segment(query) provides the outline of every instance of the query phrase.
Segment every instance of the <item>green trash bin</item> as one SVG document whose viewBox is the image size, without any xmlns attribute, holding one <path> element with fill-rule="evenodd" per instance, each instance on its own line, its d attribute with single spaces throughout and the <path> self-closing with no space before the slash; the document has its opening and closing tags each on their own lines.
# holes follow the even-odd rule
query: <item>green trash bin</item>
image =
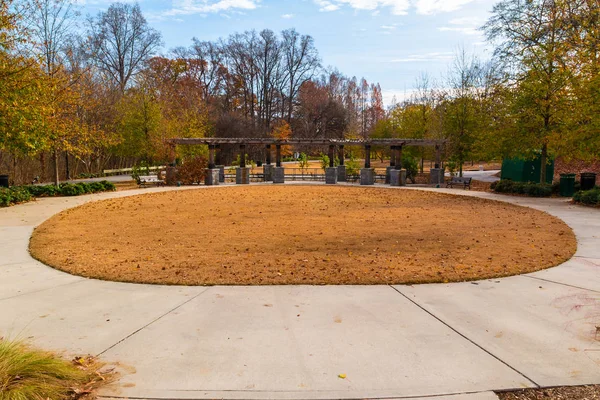
<svg viewBox="0 0 600 400">
<path fill-rule="evenodd" d="M 559 189 L 561 197 L 572 197 L 574 193 L 574 189 L 575 181 L 576 174 L 560 174 L 560 185 Z"/>
</svg>

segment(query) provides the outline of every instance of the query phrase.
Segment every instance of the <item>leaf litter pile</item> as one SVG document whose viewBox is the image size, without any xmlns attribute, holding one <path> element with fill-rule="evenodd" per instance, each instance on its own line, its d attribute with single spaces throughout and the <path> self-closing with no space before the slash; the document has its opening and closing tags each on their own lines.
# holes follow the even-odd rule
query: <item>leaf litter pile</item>
<svg viewBox="0 0 600 400">
<path fill-rule="evenodd" d="M 385 190 L 373 188 L 317 186 L 264 186 L 260 185 L 156 193 L 90 203 L 58 214 L 37 228 L 32 236 L 30 247 L 32 255 L 41 261 L 60 270 L 87 277 L 126 282 L 196 285 L 345 284 L 389 284 L 463 281 L 520 274 L 555 266 L 569 259 L 576 251 L 576 240 L 570 228 L 560 220 L 540 211 L 488 200 L 409 190 Z"/>
</svg>

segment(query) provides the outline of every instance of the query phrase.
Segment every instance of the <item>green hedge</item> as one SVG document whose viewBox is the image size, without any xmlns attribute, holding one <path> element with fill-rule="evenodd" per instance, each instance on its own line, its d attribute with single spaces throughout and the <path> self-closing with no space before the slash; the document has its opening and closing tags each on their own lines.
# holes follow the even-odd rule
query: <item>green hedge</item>
<svg viewBox="0 0 600 400">
<path fill-rule="evenodd" d="M 579 191 L 574 194 L 573 199 L 577 203 L 592 205 L 600 205 L 600 187 L 594 187 L 593 189 L 584 191 Z"/>
<path fill-rule="evenodd" d="M 74 184 L 68 183 L 63 183 L 58 187 L 54 185 L 38 185 L 16 186 L 8 189 L 4 188 L 0 188 L 0 207 L 6 207 L 11 205 L 30 201 L 34 198 L 39 197 L 68 196 L 76 196 L 90 193 L 94 193 L 108 191 L 115 191 L 116 187 L 113 183 L 106 181 L 86 183 L 78 183 Z"/>
<path fill-rule="evenodd" d="M 491 185 L 492 190 L 499 193 L 504 193 L 521 194 L 533 197 L 548 197 L 552 195 L 554 190 L 556 190 L 553 185 L 537 183 L 516 182 L 506 179 L 495 182 Z"/>
</svg>

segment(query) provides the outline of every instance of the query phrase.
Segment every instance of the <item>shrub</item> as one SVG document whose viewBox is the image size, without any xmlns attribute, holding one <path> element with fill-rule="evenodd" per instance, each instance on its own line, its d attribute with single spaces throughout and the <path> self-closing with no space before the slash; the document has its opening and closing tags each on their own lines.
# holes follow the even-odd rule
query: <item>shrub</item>
<svg viewBox="0 0 600 400">
<path fill-rule="evenodd" d="M 98 182 L 104 187 L 104 191 L 116 191 L 116 186 L 114 183 L 105 180 Z"/>
<path fill-rule="evenodd" d="M 0 188 L 0 207 L 6 207 L 15 204 L 27 202 L 32 200 L 33 198 L 29 191 L 22 187 L 14 187 L 10 188 Z"/>
<path fill-rule="evenodd" d="M 185 161 L 178 169 L 178 177 L 181 182 L 188 185 L 196 183 L 200 183 L 204 181 L 206 173 L 206 169 L 208 165 L 207 159 L 202 156 L 195 156 L 185 160 Z M 238 163 L 239 165 L 239 158 Z"/>
<path fill-rule="evenodd" d="M 87 390 L 94 389 L 105 382 L 111 382 L 100 374 L 101 365 L 91 358 L 77 358 L 72 362 L 62 359 L 51 353 L 34 349 L 18 341 L 9 341 L 0 337 L 0 399 L 43 399 L 64 400 L 80 398 Z"/>
<path fill-rule="evenodd" d="M 402 168 L 406 169 L 407 173 L 407 179 L 409 179 L 413 184 L 415 183 L 415 179 L 418 173 L 418 162 L 416 158 L 409 155 L 403 155 L 402 160 Z"/>
<path fill-rule="evenodd" d="M 491 187 L 495 192 L 502 193 L 524 194 L 533 197 L 548 197 L 552 195 L 554 189 L 553 185 L 537 183 L 516 182 L 509 180 L 501 180 L 494 183 Z"/>
<path fill-rule="evenodd" d="M 81 195 L 85 193 L 82 188 L 81 186 L 67 183 L 63 184 L 61 184 L 60 189 L 61 191 L 61 195 L 66 196 L 76 196 Z"/>
<path fill-rule="evenodd" d="M 579 203 L 591 205 L 600 205 L 600 188 L 598 187 L 592 188 L 594 189 L 583 191 L 579 191 L 574 194 L 573 199 L 576 203 Z"/>
<path fill-rule="evenodd" d="M 105 187 L 103 183 L 99 182 L 93 182 L 89 184 L 89 188 L 92 193 L 94 193 L 101 192 L 105 190 Z"/>
</svg>

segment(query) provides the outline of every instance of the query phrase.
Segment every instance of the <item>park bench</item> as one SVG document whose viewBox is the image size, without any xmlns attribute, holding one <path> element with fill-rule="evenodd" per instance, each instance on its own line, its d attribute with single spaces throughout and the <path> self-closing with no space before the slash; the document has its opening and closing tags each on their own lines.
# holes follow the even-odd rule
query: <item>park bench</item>
<svg viewBox="0 0 600 400">
<path fill-rule="evenodd" d="M 138 185 L 141 187 L 145 187 L 150 184 L 153 184 L 157 186 L 161 186 L 165 185 L 165 182 L 161 179 L 159 179 L 157 175 L 147 175 L 145 176 L 139 176 L 138 179 Z"/>
<path fill-rule="evenodd" d="M 471 188 L 471 184 L 472 178 L 470 177 L 459 177 L 453 176 L 450 181 L 447 182 L 447 187 L 453 188 L 454 185 L 458 185 L 463 186 L 464 189 L 469 189 Z"/>
</svg>

